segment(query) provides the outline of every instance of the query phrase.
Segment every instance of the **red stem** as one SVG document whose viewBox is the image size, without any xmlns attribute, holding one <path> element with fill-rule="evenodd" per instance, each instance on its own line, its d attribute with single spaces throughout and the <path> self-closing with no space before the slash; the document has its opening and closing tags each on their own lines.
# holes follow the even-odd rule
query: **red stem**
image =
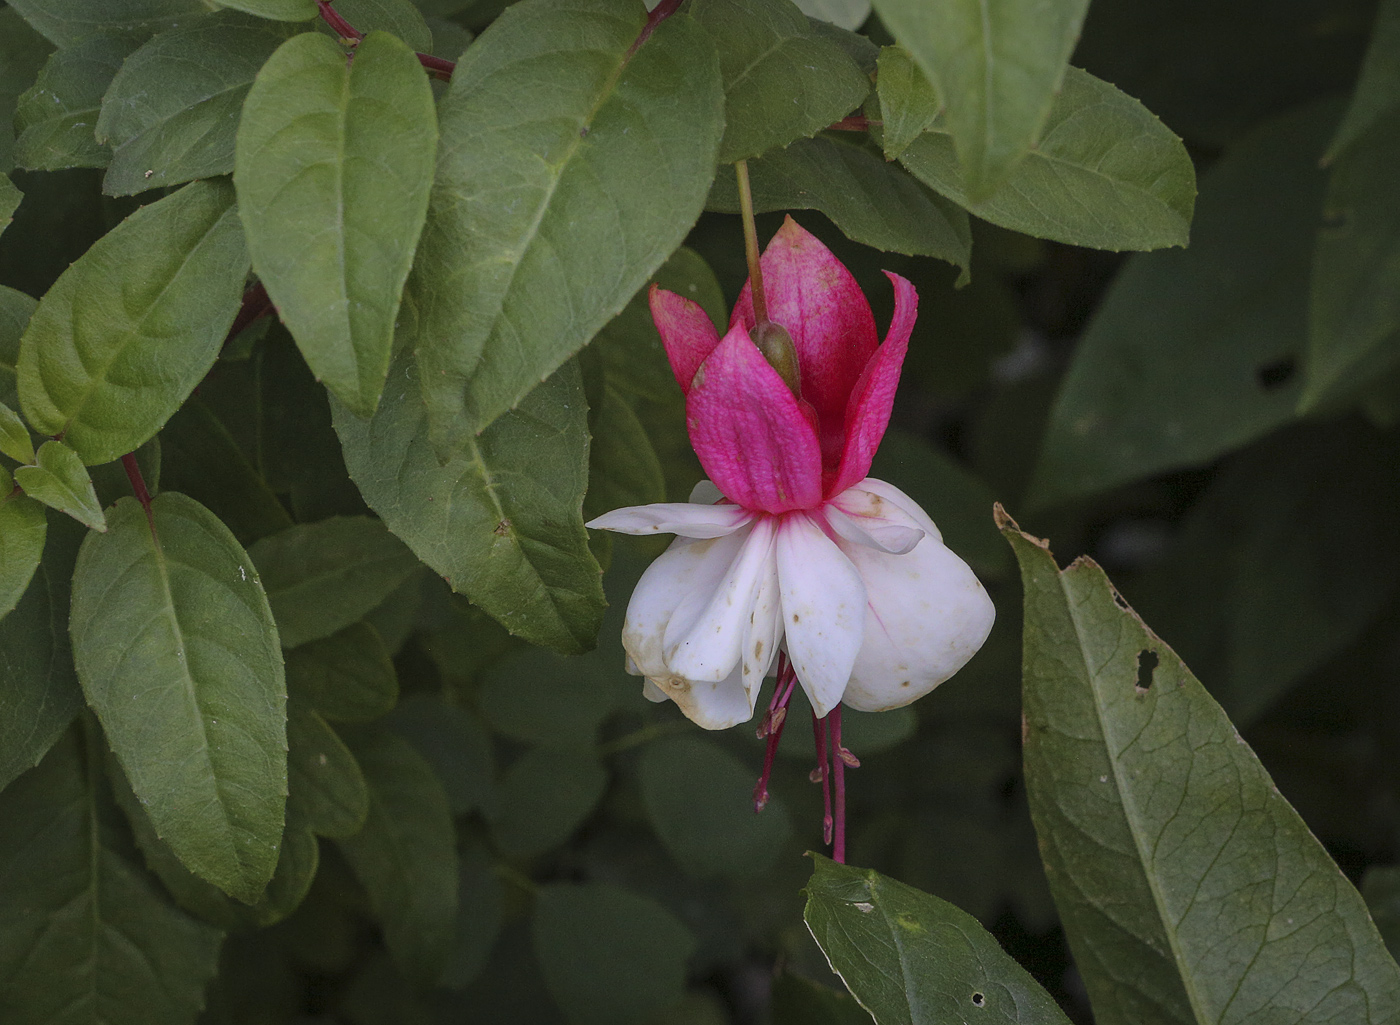
<svg viewBox="0 0 1400 1025">
<path fill-rule="evenodd" d="M 364 35 L 347 22 L 339 13 L 335 11 L 330 0 L 316 0 L 321 18 L 342 38 L 356 42 L 363 39 Z"/>
<path fill-rule="evenodd" d="M 646 23 L 627 53 L 626 58 L 629 59 L 649 38 L 659 24 L 676 12 L 682 0 L 662 0 L 649 14 Z"/>
<path fill-rule="evenodd" d="M 829 714 L 827 719 L 834 756 L 832 760 L 835 812 L 833 850 L 833 861 L 844 864 L 846 859 L 846 815 L 845 768 L 847 764 L 841 738 L 842 720 L 842 709 L 839 703 Z"/>
<path fill-rule="evenodd" d="M 831 774 L 828 763 L 827 726 L 825 719 L 819 719 L 813 710 L 812 717 L 817 759 L 817 766 L 812 775 L 813 781 L 822 784 L 824 813 L 823 820 L 823 841 L 829 845 L 833 842 L 833 819 L 831 785 Z"/>
<path fill-rule="evenodd" d="M 868 131 L 871 126 L 883 123 L 879 121 L 873 121 L 862 115 L 850 115 L 828 126 L 827 130 L 848 131 Z"/>
<path fill-rule="evenodd" d="M 234 338 L 250 325 L 262 317 L 275 310 L 266 289 L 260 281 L 245 291 L 240 308 L 226 336 L 226 343 Z"/>
<path fill-rule="evenodd" d="M 145 483 L 135 456 L 135 452 L 122 455 L 121 460 L 130 482 L 135 496 L 144 509 L 152 534 L 156 534 L 152 510 L 152 500 Z"/>
<path fill-rule="evenodd" d="M 450 81 L 455 68 L 455 62 L 450 61 L 417 51 L 416 55 L 421 65 L 432 75 L 442 81 Z"/>
</svg>

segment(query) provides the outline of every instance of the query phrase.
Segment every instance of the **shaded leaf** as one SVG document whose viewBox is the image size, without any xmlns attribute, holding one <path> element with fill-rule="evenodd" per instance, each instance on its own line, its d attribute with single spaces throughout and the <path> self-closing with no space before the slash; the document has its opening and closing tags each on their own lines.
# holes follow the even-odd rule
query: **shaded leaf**
<svg viewBox="0 0 1400 1025">
<path fill-rule="evenodd" d="M 38 302 L 22 292 L 0 285 L 0 401 L 10 407 L 18 406 L 17 377 L 16 368 L 22 335 Z"/>
<path fill-rule="evenodd" d="M 225 526 L 191 498 L 168 491 L 153 499 L 149 521 L 139 502 L 125 497 L 110 510 L 107 534 L 88 534 L 75 568 L 71 620 L 74 659 L 85 694 L 131 784 L 160 835 L 192 871 L 249 904 L 255 902 L 276 868 L 286 792 L 285 688 L 276 628 L 253 564 Z"/>
<path fill-rule="evenodd" d="M 17 604 L 0 619 L 0 791 L 23 772 L 37 764 L 84 704 L 73 664 L 68 631 L 68 609 L 72 569 L 84 531 L 76 522 L 59 517 L 46 539 L 41 528 L 39 542 L 44 555 Z M 0 501 L 0 553 L 19 532 L 6 520 L 5 505 Z M 5 608 L 4 597 L 0 595 L 0 608 Z M 0 554 L 0 565 L 8 556 Z M 0 484 L 5 473 L 0 468 Z M 42 523 L 43 510 L 37 510 Z"/>
<path fill-rule="evenodd" d="M 385 730 L 352 738 L 351 746 L 369 788 L 369 813 L 363 830 L 336 842 L 368 894 L 372 910 L 384 929 L 386 945 L 404 976 L 431 984 L 441 971 L 453 938 L 457 904 L 458 866 L 452 822 L 445 794 L 430 768 L 404 739 Z"/>
<path fill-rule="evenodd" d="M 37 500 L 16 489 L 15 483 L 9 471 L 0 465 L 0 617 L 7 615 L 21 599 L 40 560 L 45 543 L 47 521 L 44 506 Z"/>
<path fill-rule="evenodd" d="M 813 875 L 806 888 L 805 922 L 832 966 L 858 1002 L 882 1025 L 952 1021 L 1004 1022 L 1025 1025 L 1067 1025 L 1068 1020 L 1053 1000 L 974 918 L 950 904 L 869 869 L 839 864 L 817 854 L 808 854 L 814 861 Z"/>
<path fill-rule="evenodd" d="M 588 551 L 580 508 L 586 483 L 586 408 L 576 366 L 569 365 L 538 386 L 515 411 L 501 418 L 477 438 L 468 438 L 445 463 L 440 463 L 429 439 L 427 416 L 418 392 L 418 370 L 405 354 L 395 361 L 379 410 L 371 421 L 360 420 L 341 406 L 333 411 L 349 471 L 368 503 L 394 533 L 457 590 L 522 638 L 568 652 L 583 651 L 594 642 L 603 606 L 597 565 Z"/>
<path fill-rule="evenodd" d="M 23 195 L 20 191 L 6 175 L 0 175 L 0 234 L 12 222 L 13 214 L 23 200 Z"/>
<path fill-rule="evenodd" d="M 1080 341 L 1056 399 L 1031 488 L 1033 503 L 1045 505 L 1102 490 L 1169 469 L 1203 463 L 1263 435 L 1291 418 L 1300 391 L 1295 369 L 1305 346 L 1309 265 L 1325 179 L 1315 161 L 1334 123 L 1335 105 L 1311 106 L 1272 121 L 1225 156 L 1204 177 L 1193 243 L 1187 251 L 1133 257 L 1119 274 Z"/>
<path fill-rule="evenodd" d="M 248 261 L 230 184 L 199 181 L 132 214 L 91 247 L 49 290 L 31 319 L 21 342 L 18 370 L 20 399 L 26 419 L 40 433 L 59 436 L 89 465 L 111 461 L 143 444 L 166 422 L 208 370 L 239 305 Z"/>
<path fill-rule="evenodd" d="M 369 796 L 365 779 L 348 747 L 316 711 L 292 696 L 288 704 L 288 817 L 322 836 L 342 838 L 355 834 L 365 824 L 369 808 Z"/>
<path fill-rule="evenodd" d="M 757 156 L 774 147 L 810 136 L 857 109 L 870 90 L 870 81 L 845 51 L 812 29 L 806 15 L 789 0 L 703 0 L 690 8 L 694 19 L 711 37 L 718 53 L 725 97 L 724 132 L 717 157 L 721 165 Z"/>
<path fill-rule="evenodd" d="M 609 883 L 557 884 L 542 888 L 535 902 L 532 923 L 534 950 L 549 991 L 571 1022 L 581 1025 L 625 1025 L 682 998 L 687 964 L 696 942 L 684 925 L 656 902 Z"/>
<path fill-rule="evenodd" d="M 797 7 L 810 17 L 834 24 L 843 29 L 852 30 L 859 28 L 871 14 L 871 0 L 794 0 Z"/>
<path fill-rule="evenodd" d="M 966 212 L 940 196 L 932 194 L 901 169 L 884 161 L 874 152 L 858 145 L 822 135 L 814 139 L 800 140 L 748 163 L 756 213 L 794 209 L 815 209 L 828 216 L 851 240 L 885 251 L 936 257 L 965 269 L 970 266 L 971 235 Z M 739 213 L 738 193 L 733 174 L 724 169 L 717 176 L 706 206 L 710 209 L 728 213 Z"/>
<path fill-rule="evenodd" d="M 97 745 L 91 742 L 83 752 L 71 733 L 36 767 L 0 794 L 0 903 L 0 1011 L 12 1025 L 87 1021 L 126 1025 L 190 1025 L 203 1006 L 203 989 L 216 972 L 222 933 L 176 910 L 123 855 L 121 837 L 113 835 Z"/>
<path fill-rule="evenodd" d="M 1361 891 L 1369 912 L 1393 958 L 1400 950 L 1400 869 L 1393 866 L 1371 866 L 1362 879 Z"/>
<path fill-rule="evenodd" d="M 355 623 L 384 600 L 420 564 L 410 551 L 378 520 L 368 517 L 338 517 L 311 524 L 300 524 L 256 542 L 248 552 L 258 568 L 284 646 L 290 648 L 326 637 Z"/>
<path fill-rule="evenodd" d="M 357 622 L 322 640 L 313 641 L 286 652 L 286 672 L 289 690 L 303 694 L 317 712 L 330 719 L 345 721 L 368 721 L 386 713 L 393 707 L 398 693 L 398 683 L 390 656 L 376 630 L 366 622 Z"/>
<path fill-rule="evenodd" d="M 21 13 L 14 9 L 18 4 L 0 8 L 0 173 L 9 172 L 14 166 L 14 151 L 15 135 L 13 123 L 19 97 L 30 88 L 52 49 L 41 36 L 22 20 Z M 9 216 L 0 214 L 0 221 Z M 0 185 L 0 190 L 7 191 L 4 185 Z"/>
<path fill-rule="evenodd" d="M 133 195 L 150 189 L 228 173 L 234 169 L 235 138 L 241 109 L 255 75 L 290 32 L 287 27 L 236 13 L 201 19 L 158 35 L 126 59 L 104 96 L 96 128 L 96 138 L 112 147 L 112 158 L 102 185 L 107 195 Z"/>
<path fill-rule="evenodd" d="M 441 141 L 429 216 L 410 288 L 421 314 L 413 334 L 436 448 L 447 455 L 519 402 L 612 318 L 683 239 L 703 208 L 722 126 L 722 92 L 716 59 L 707 35 L 686 15 L 668 17 L 634 54 L 630 52 L 646 17 L 641 7 L 621 9 L 610 0 L 528 0 L 512 5 L 464 54 L 439 110 Z"/>
<path fill-rule="evenodd" d="M 946 103 L 950 153 L 955 148 L 970 201 L 979 204 L 1010 179 L 1011 172 L 1038 141 L 1043 146 L 1057 129 L 1052 109 L 1066 73 L 1066 64 L 1088 7 L 1088 0 L 1011 0 L 992 6 L 977 0 L 876 0 L 875 8 L 897 41 L 908 50 Z"/>
<path fill-rule="evenodd" d="M 49 440 L 42 445 L 35 456 L 36 464 L 17 467 L 14 473 L 15 483 L 21 487 L 28 496 L 70 516 L 87 526 L 99 531 L 106 531 L 105 519 L 89 475 L 81 460 L 74 451 L 58 440 Z"/>
<path fill-rule="evenodd" d="M 1305 412 L 1383 377 L 1400 362 L 1400 224 L 1400 191 L 1395 188 L 1394 169 L 1400 157 L 1400 114 L 1398 110 L 1378 120 L 1369 132 L 1353 143 L 1333 166 L 1323 203 L 1322 225 L 1318 232 L 1312 263 L 1309 336 L 1304 365 L 1306 381 L 1298 407 Z"/>
<path fill-rule="evenodd" d="M 452 989 L 462 989 L 474 981 L 484 968 L 494 946 L 502 924 L 504 897 L 503 886 L 493 870 L 488 852 L 479 843 L 468 847 L 463 853 L 458 887 L 459 901 L 455 940 L 438 985 Z"/>
<path fill-rule="evenodd" d="M 882 48 L 879 57 L 877 86 L 882 123 L 880 142 L 887 158 L 896 159 L 920 135 L 931 126 L 942 109 L 942 104 L 931 82 L 905 48 L 896 45 Z"/>
<path fill-rule="evenodd" d="M 31 463 L 35 457 L 32 439 L 21 418 L 7 405 L 0 403 L 0 452 L 21 463 Z M 0 489 L 0 494 L 8 493 L 8 489 Z"/>
<path fill-rule="evenodd" d="M 118 35 L 140 40 L 161 29 L 182 20 L 208 14 L 210 7 L 204 0 L 16 0 L 10 4 L 36 29 L 59 47 L 70 47 L 98 34 Z"/>
<path fill-rule="evenodd" d="M 1391 1021 L 1400 1011 L 1400 970 L 1386 952 L 1359 896 L 1288 803 L 1228 719 L 1183 664 L 1124 603 L 1099 567 L 1083 557 L 1062 573 L 1043 543 L 1024 534 L 999 510 L 999 522 L 1021 565 L 1026 607 L 1024 641 L 1024 753 L 1029 800 L 1051 889 L 1101 1025 L 1276 1020 L 1301 1023 Z"/>
<path fill-rule="evenodd" d="M 460 707 L 426 695 L 414 695 L 401 702 L 386 720 L 388 726 L 409 741 L 430 765 L 444 788 L 453 816 L 459 816 L 492 804 L 495 790 L 495 766 L 490 735 L 476 715 Z"/>
<path fill-rule="evenodd" d="M 1371 133 L 1379 122 L 1393 113 L 1400 104 L 1400 3 L 1395 0 L 1379 0 L 1374 25 L 1359 79 L 1350 103 L 1324 158 L 1329 162 L 1336 159 L 1351 145 L 1363 136 Z"/>
<path fill-rule="evenodd" d="M 771 800 L 760 815 L 753 812 L 754 774 L 734 756 L 712 742 L 690 737 L 654 742 L 646 747 L 636 768 L 647 813 L 654 829 L 676 862 L 691 876 L 758 876 L 768 869 L 791 832 L 787 810 L 779 800 Z"/>
<path fill-rule="evenodd" d="M 589 454 L 589 487 L 585 497 L 585 515 L 593 517 L 615 508 L 665 501 L 665 480 L 660 462 L 646 429 L 624 397 L 615 389 L 605 384 L 602 390 L 602 402 L 590 406 L 589 415 L 592 438 Z"/>
<path fill-rule="evenodd" d="M 534 857 L 566 841 L 589 815 L 602 796 L 607 784 L 607 773 L 592 751 L 562 748 L 537 747 L 520 756 L 506 772 L 500 783 L 498 802 L 499 816 L 492 824 L 492 834 L 501 850 L 511 857 Z"/>
<path fill-rule="evenodd" d="M 432 91 L 421 66 L 407 47 L 389 34 L 370 32 L 357 48 L 349 65 L 341 48 L 323 36 L 309 32 L 286 42 L 261 70 L 243 108 L 238 134 L 235 182 L 254 267 L 315 375 L 353 411 L 367 417 L 376 409 L 388 368 L 400 297 L 426 213 L 437 139 Z"/>
<path fill-rule="evenodd" d="M 317 17 L 318 11 L 315 0 L 219 0 L 222 6 L 245 12 L 259 17 L 281 21 L 299 22 L 306 21 Z"/>
<path fill-rule="evenodd" d="M 433 47 L 433 35 L 419 9 L 422 5 L 417 5 L 411 0 L 336 0 L 335 10 L 359 31 L 366 34 L 376 30 L 392 33 L 414 51 L 437 53 Z M 334 37 L 334 32 L 323 20 L 318 22 L 317 29 Z M 436 55 L 456 60 L 465 44 L 454 52 Z"/>
<path fill-rule="evenodd" d="M 110 149 L 94 136 L 103 97 L 132 47 L 129 40 L 98 34 L 70 48 L 61 49 L 50 56 L 35 83 L 19 99 L 15 115 L 15 164 L 37 170 L 55 170 L 74 167 L 105 167 L 111 159 Z"/>
<path fill-rule="evenodd" d="M 774 979 L 772 1001 L 772 1025 L 868 1025 L 872 1017 L 848 994 L 810 981 L 790 972 L 784 972 Z"/>
<path fill-rule="evenodd" d="M 1138 101 L 1085 71 L 1070 67 L 1035 147 L 1008 174 L 1004 185 L 977 199 L 955 154 L 948 113 L 940 115 L 931 128 L 912 141 L 899 157 L 901 163 L 924 183 L 986 221 L 1037 237 L 1108 250 L 1144 250 L 1187 245 L 1196 190 L 1193 164 L 1180 140 Z"/>
</svg>

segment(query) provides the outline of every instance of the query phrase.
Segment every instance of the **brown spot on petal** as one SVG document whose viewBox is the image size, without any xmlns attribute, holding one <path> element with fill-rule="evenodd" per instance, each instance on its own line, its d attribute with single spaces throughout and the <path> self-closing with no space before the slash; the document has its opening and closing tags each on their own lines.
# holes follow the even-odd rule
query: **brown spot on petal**
<svg viewBox="0 0 1400 1025">
<path fill-rule="evenodd" d="M 763 641 L 760 639 L 755 641 L 754 650 L 754 659 L 761 659 L 764 647 Z"/>
<path fill-rule="evenodd" d="M 798 614 L 792 614 L 792 621 L 795 625 L 800 622 L 800 618 Z"/>
</svg>

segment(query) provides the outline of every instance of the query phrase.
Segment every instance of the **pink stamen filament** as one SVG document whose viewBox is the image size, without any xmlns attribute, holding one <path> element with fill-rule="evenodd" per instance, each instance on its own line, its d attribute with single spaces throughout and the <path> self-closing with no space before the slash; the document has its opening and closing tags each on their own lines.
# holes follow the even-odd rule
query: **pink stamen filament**
<svg viewBox="0 0 1400 1025">
<path fill-rule="evenodd" d="M 842 718 L 842 710 L 839 704 L 828 715 L 827 719 L 833 753 L 832 764 L 834 779 L 835 820 L 834 821 L 833 860 L 838 863 L 845 864 L 846 829 L 845 770 L 849 758 L 853 760 L 854 756 L 843 748 L 841 736 Z"/>
<path fill-rule="evenodd" d="M 819 719 L 814 711 L 812 715 L 817 761 L 817 766 L 811 777 L 814 782 L 820 782 L 822 786 L 824 815 L 823 816 L 823 842 L 831 846 L 833 840 L 833 829 L 834 825 L 827 739 L 827 723 L 825 719 Z"/>
<path fill-rule="evenodd" d="M 796 673 L 781 651 L 778 657 L 778 669 L 773 693 L 768 710 L 756 731 L 759 738 L 766 738 L 765 754 L 762 772 L 754 791 L 754 808 L 756 813 L 761 812 L 769 798 L 768 786 L 777 749 L 787 718 L 787 706 L 793 694 L 796 682 Z"/>
</svg>

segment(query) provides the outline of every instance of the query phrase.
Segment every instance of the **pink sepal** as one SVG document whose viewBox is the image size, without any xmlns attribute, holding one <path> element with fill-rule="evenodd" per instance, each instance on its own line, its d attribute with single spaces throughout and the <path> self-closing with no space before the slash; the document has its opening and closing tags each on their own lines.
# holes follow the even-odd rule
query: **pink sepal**
<svg viewBox="0 0 1400 1025">
<path fill-rule="evenodd" d="M 845 412 L 845 442 L 838 471 L 825 488 L 826 497 L 836 496 L 867 476 L 875 453 L 887 428 L 909 340 L 917 315 L 917 294 L 911 283 L 900 275 L 885 271 L 894 288 L 895 302 L 894 314 L 884 342 L 869 361 L 852 391 Z"/>
<path fill-rule="evenodd" d="M 665 348 L 669 361 L 683 393 L 688 394 L 696 371 L 719 343 L 720 337 L 709 317 L 697 303 L 652 284 L 649 294 L 650 311 Z"/>
<path fill-rule="evenodd" d="M 801 368 L 802 395 L 814 406 L 822 423 L 822 450 L 831 466 L 836 464 L 841 454 L 841 434 L 847 398 L 879 342 L 871 308 L 852 275 L 823 243 L 788 216 L 763 253 L 761 261 L 769 319 L 785 328 L 793 339 Z M 730 318 L 730 328 L 739 322 L 752 329 L 754 323 L 751 284 L 746 283 Z"/>
<path fill-rule="evenodd" d="M 693 447 L 709 477 L 728 500 L 745 508 L 773 513 L 810 508 L 821 502 L 821 456 L 816 434 L 791 391 L 754 345 L 743 325 L 731 328 L 694 377 L 687 401 L 687 425 Z"/>
</svg>

